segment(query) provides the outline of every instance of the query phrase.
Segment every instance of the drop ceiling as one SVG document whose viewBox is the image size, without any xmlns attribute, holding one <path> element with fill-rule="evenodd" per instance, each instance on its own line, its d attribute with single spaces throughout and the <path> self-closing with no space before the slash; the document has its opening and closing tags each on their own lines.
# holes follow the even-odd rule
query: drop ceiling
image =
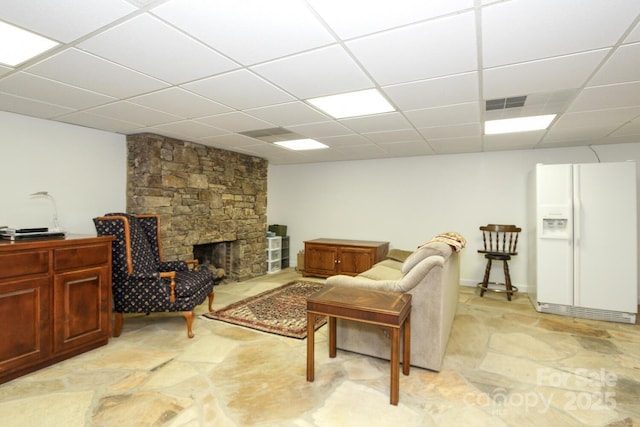
<svg viewBox="0 0 640 427">
<path fill-rule="evenodd" d="M 271 0 L 73 0 L 57 1 L 25 0 L 0 2 L 0 20 L 58 41 L 61 45 L 14 68 L 0 65 L 0 110 L 123 134 L 148 132 L 265 158 L 274 164 L 285 164 L 634 142 L 640 142 L 640 2 L 636 0 Z M 377 88 L 397 110 L 392 113 L 335 120 L 307 103 L 309 98 Z M 483 136 L 484 120 L 540 114 L 558 114 L 548 130 L 502 135 Z M 250 136 L 254 130 L 281 128 L 328 145 L 328 149 L 297 153 Z M 486 100 L 527 96 L 524 106 L 486 111 Z"/>
</svg>

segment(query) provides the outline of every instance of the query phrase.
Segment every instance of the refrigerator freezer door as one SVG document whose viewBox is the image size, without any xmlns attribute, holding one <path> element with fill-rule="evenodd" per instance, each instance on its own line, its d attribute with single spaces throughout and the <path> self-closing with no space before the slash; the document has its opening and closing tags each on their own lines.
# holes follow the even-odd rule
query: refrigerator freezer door
<svg viewBox="0 0 640 427">
<path fill-rule="evenodd" d="M 574 173 L 574 242 L 575 246 L 574 263 L 574 305 L 580 307 L 629 312 L 637 312 L 637 230 L 636 177 L 635 162 L 619 162 L 617 163 L 583 164 L 573 165 Z"/>
<path fill-rule="evenodd" d="M 571 165 L 563 165 L 537 165 L 536 174 L 536 223 L 537 293 L 537 301 L 543 303 L 550 303 L 564 305 L 573 305 L 573 254 L 572 231 L 573 224 L 572 217 L 572 170 Z"/>
</svg>

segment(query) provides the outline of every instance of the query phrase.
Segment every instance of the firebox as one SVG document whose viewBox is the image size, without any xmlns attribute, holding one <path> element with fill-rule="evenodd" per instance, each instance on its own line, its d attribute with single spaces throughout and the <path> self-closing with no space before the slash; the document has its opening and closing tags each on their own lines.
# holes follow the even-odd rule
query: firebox
<svg viewBox="0 0 640 427">
<path fill-rule="evenodd" d="M 238 240 L 217 242 L 194 245 L 193 250 L 193 254 L 201 266 L 209 268 L 213 270 L 220 268 L 224 269 L 226 274 L 227 279 L 238 280 L 239 272 Z"/>
</svg>

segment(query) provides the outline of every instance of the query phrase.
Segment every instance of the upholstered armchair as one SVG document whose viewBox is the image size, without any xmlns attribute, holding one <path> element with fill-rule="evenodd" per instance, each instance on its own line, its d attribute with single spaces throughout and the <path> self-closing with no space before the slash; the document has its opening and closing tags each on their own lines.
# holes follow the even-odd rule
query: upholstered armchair
<svg viewBox="0 0 640 427">
<path fill-rule="evenodd" d="M 115 316 L 114 337 L 121 335 L 124 313 L 181 312 L 187 323 L 187 336 L 193 338 L 192 326 L 194 317 L 194 308 L 208 298 L 208 309 L 212 311 L 214 281 L 212 272 L 207 269 L 198 269 L 197 260 L 187 261 L 163 261 L 160 237 L 160 218 L 156 215 L 133 215 L 121 213 L 113 213 L 93 219 L 98 235 L 111 235 L 115 237 L 112 247 L 112 276 L 113 309 Z"/>
</svg>

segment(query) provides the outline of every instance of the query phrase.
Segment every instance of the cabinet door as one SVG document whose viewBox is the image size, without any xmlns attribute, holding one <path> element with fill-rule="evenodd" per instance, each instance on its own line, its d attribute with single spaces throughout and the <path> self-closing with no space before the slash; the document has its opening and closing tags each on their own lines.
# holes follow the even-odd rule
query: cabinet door
<svg viewBox="0 0 640 427">
<path fill-rule="evenodd" d="M 336 274 L 337 272 L 338 249 L 333 246 L 307 244 L 305 248 L 305 275 L 331 276 Z"/>
<path fill-rule="evenodd" d="M 50 354 L 49 333 L 49 297 L 50 291 L 48 275 L 37 278 L 10 281 L 0 284 L 0 322 L 2 329 L 0 343 L 0 377 L 4 374 L 10 375 L 12 371 L 32 365 L 46 359 Z"/>
<path fill-rule="evenodd" d="M 340 248 L 340 254 L 338 260 L 338 268 L 340 274 L 350 275 L 354 276 L 372 267 L 375 261 L 372 249 L 368 248 L 342 247 L 344 248 Z"/>
<path fill-rule="evenodd" d="M 107 343 L 110 331 L 110 295 L 109 288 L 108 267 L 97 267 L 58 274 L 54 276 L 54 314 L 53 319 L 54 341 L 54 352 L 58 353 L 72 350 L 93 343 Z"/>
</svg>

